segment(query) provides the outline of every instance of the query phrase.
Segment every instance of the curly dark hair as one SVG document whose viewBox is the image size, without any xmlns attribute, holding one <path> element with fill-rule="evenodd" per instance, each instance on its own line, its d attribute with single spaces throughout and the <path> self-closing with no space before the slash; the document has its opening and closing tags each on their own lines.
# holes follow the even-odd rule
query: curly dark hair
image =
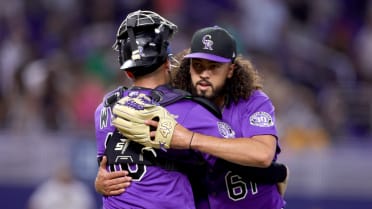
<svg viewBox="0 0 372 209">
<path fill-rule="evenodd" d="M 228 97 L 228 101 L 227 106 L 231 104 L 231 102 L 237 103 L 241 99 L 248 99 L 251 95 L 254 90 L 262 89 L 263 87 L 261 78 L 257 71 L 249 60 L 244 58 L 240 55 L 234 60 L 235 67 L 234 72 L 232 77 L 226 80 L 226 83 L 223 91 Z M 183 59 L 183 56 L 189 52 L 189 48 L 176 55 L 175 57 L 177 60 L 181 60 L 179 66 L 173 73 L 171 84 L 173 87 L 185 90 L 191 93 L 193 88 L 189 71 L 190 67 L 190 59 Z"/>
</svg>

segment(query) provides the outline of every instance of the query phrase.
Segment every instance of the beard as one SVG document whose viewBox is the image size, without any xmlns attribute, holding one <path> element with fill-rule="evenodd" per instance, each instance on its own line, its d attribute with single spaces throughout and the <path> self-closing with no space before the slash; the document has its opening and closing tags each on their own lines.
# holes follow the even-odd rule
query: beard
<svg viewBox="0 0 372 209">
<path fill-rule="evenodd" d="M 223 86 L 219 87 L 216 87 L 209 82 L 210 81 L 201 80 L 196 83 L 196 84 L 192 86 L 192 92 L 190 92 L 194 95 L 196 95 L 207 99 L 213 101 L 222 96 L 223 96 L 224 88 Z M 208 89 L 204 90 L 197 89 L 197 86 L 201 84 L 202 83 L 205 85 L 209 85 L 209 92 Z"/>
</svg>

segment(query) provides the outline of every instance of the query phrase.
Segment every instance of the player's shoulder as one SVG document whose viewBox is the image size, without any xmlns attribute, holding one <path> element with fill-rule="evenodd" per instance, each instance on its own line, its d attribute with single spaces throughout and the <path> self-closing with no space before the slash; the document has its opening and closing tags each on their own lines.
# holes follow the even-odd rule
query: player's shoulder
<svg viewBox="0 0 372 209">
<path fill-rule="evenodd" d="M 247 99 L 240 99 L 238 103 L 238 104 L 243 105 L 251 105 L 263 103 L 267 102 L 271 102 L 270 98 L 264 91 L 260 90 L 254 90 L 251 94 Z"/>
<path fill-rule="evenodd" d="M 230 109 L 237 114 L 244 114 L 241 112 L 248 112 L 264 108 L 265 109 L 269 108 L 273 108 L 273 104 L 271 100 L 267 94 L 264 91 L 260 90 L 254 90 L 251 95 L 246 99 L 241 98 L 238 102 L 234 103 L 234 102 L 227 106 L 226 109 Z"/>
<path fill-rule="evenodd" d="M 183 108 L 189 110 L 193 109 L 193 107 L 196 107 L 195 110 L 200 111 L 205 111 L 205 110 L 211 113 L 216 117 L 218 118 L 222 118 L 222 115 L 219 108 L 213 103 L 209 100 L 205 98 L 196 96 L 194 96 L 190 93 L 186 91 L 180 89 L 174 88 L 168 85 L 164 85 L 157 88 L 155 89 L 161 91 L 161 94 L 158 99 L 160 104 L 161 105 L 165 107 L 171 104 L 176 103 L 182 104 Z M 200 110 L 198 109 L 201 108 Z"/>
<path fill-rule="evenodd" d="M 119 86 L 105 94 L 102 99 L 102 100 L 98 105 L 96 108 L 95 113 L 96 117 L 101 114 L 102 111 L 110 108 L 115 102 L 121 98 L 123 93 L 127 88 L 123 86 Z"/>
<path fill-rule="evenodd" d="M 103 97 L 102 104 L 104 107 L 108 107 L 111 106 L 123 96 L 123 92 L 127 90 L 128 88 L 124 86 L 120 86 L 116 88 L 108 93 Z"/>
<path fill-rule="evenodd" d="M 254 97 L 269 98 L 268 94 L 266 93 L 262 90 L 258 89 L 259 90 L 255 90 L 253 91 L 251 96 Z"/>
</svg>

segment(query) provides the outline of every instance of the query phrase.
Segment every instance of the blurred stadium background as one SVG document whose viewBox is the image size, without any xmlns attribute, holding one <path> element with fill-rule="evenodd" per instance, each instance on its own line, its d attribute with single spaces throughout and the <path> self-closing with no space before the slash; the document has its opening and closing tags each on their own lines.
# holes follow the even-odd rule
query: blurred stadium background
<svg viewBox="0 0 372 209">
<path fill-rule="evenodd" d="M 95 143 L 93 123 L 93 112 L 105 92 L 128 82 L 119 71 L 117 57 L 111 47 L 115 38 L 116 29 L 128 13 L 138 9 L 155 11 L 179 25 L 179 31 L 172 43 L 174 54 L 189 46 L 192 33 L 200 27 L 218 25 L 228 28 L 238 39 L 240 52 L 251 59 L 264 77 L 265 89 L 277 107 L 277 122 L 281 136 L 280 141 L 283 151 L 278 160 L 288 164 L 291 170 L 290 182 L 286 196 L 288 209 L 372 209 L 372 96 L 372 1 L 366 0 L 167 0 L 28 0 L 0 0 L 0 208 L 5 209 L 26 209 L 31 195 L 40 184 L 50 177 L 61 164 L 71 164 L 73 174 L 90 189 L 96 208 L 100 208 L 100 199 L 92 187 L 97 167 L 95 155 Z"/>
</svg>

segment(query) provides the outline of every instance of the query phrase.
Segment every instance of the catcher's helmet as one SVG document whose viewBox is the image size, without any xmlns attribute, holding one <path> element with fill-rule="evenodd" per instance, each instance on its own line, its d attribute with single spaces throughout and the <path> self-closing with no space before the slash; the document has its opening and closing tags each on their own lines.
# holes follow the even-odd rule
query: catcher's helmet
<svg viewBox="0 0 372 209">
<path fill-rule="evenodd" d="M 177 31 L 177 26 L 171 22 L 165 19 L 156 13 L 151 11 L 143 11 L 139 10 L 129 14 L 121 24 L 116 35 L 116 41 L 113 48 L 119 52 L 119 62 L 121 66 L 120 69 L 131 72 L 135 76 L 145 75 L 152 72 L 158 68 L 168 57 L 168 47 L 169 43 L 168 41 Z"/>
</svg>

